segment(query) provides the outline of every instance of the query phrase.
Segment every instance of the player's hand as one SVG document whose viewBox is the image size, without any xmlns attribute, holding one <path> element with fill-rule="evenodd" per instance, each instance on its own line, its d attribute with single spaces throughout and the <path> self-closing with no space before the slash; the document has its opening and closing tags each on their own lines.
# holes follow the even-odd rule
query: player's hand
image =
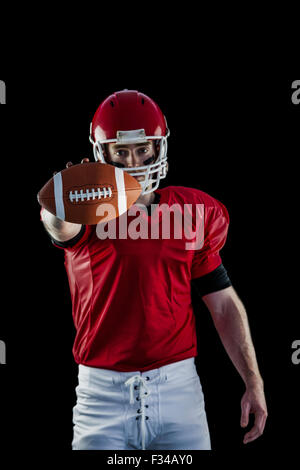
<svg viewBox="0 0 300 470">
<path fill-rule="evenodd" d="M 245 393 L 242 398 L 241 403 L 241 427 L 246 428 L 249 422 L 249 414 L 253 413 L 255 416 L 254 426 L 244 435 L 243 443 L 246 444 L 256 439 L 263 434 L 267 417 L 268 415 L 263 386 L 259 384 L 260 385 L 253 385 L 247 388 Z"/>
<path fill-rule="evenodd" d="M 81 163 L 87 163 L 89 162 L 89 158 L 83 158 L 81 161 Z M 74 164 L 70 161 L 66 163 L 66 168 L 68 168 Z M 53 176 L 58 173 L 57 172 L 56 170 L 54 173 L 53 171 Z"/>
</svg>

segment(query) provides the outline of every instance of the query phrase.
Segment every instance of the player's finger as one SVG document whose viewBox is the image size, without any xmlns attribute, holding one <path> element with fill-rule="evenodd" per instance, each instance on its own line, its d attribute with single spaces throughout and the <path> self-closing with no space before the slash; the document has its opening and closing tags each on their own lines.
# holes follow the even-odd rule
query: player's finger
<svg viewBox="0 0 300 470">
<path fill-rule="evenodd" d="M 89 162 L 89 158 L 83 158 L 81 161 L 81 163 L 88 163 Z"/>
<path fill-rule="evenodd" d="M 262 433 L 262 432 L 257 425 L 254 425 L 252 429 L 249 432 L 245 434 L 243 442 L 246 444 L 247 443 L 252 441 L 256 439 L 263 434 Z"/>
<path fill-rule="evenodd" d="M 261 434 L 263 433 L 266 421 L 266 417 L 267 417 L 266 413 L 262 412 L 258 412 L 255 417 L 255 425 L 256 425 L 258 429 Z"/>
<path fill-rule="evenodd" d="M 241 424 L 240 422 L 241 427 L 245 427 L 248 425 L 249 421 L 250 404 L 249 401 L 244 401 L 246 402 L 242 402 L 241 407 Z"/>
<path fill-rule="evenodd" d="M 243 443 L 246 444 L 253 441 L 258 438 L 261 434 L 259 433 L 258 429 L 254 430 L 252 429 L 251 431 L 244 436 Z"/>
<path fill-rule="evenodd" d="M 255 415 L 255 422 L 253 427 L 249 432 L 245 434 L 244 439 L 244 443 L 246 443 L 250 442 L 254 440 L 258 437 L 262 435 L 264 430 L 267 416 L 266 413 L 262 412 L 257 412 Z"/>
<path fill-rule="evenodd" d="M 267 417 L 267 415 L 264 415 L 262 419 L 262 421 L 260 427 L 261 434 L 263 434 L 265 428 Z"/>
</svg>

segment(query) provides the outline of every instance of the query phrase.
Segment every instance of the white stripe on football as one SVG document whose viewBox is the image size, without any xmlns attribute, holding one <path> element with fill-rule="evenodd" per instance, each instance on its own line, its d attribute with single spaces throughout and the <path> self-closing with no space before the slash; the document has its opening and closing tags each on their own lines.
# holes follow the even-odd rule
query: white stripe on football
<svg viewBox="0 0 300 470">
<path fill-rule="evenodd" d="M 108 221 L 123 214 L 131 207 L 141 194 L 142 188 L 138 181 L 132 176 L 125 172 L 121 169 L 109 164 L 105 164 L 98 162 L 92 162 L 73 165 L 59 172 L 50 179 L 38 193 L 38 200 L 40 205 L 59 218 L 69 222 L 89 225 L 93 225 L 102 221 L 100 220 Z"/>
</svg>

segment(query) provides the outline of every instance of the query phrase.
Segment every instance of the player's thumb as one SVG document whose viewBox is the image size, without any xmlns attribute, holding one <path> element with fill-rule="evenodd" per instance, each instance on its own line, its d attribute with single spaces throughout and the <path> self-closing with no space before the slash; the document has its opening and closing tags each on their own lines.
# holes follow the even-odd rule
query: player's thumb
<svg viewBox="0 0 300 470">
<path fill-rule="evenodd" d="M 248 425 L 249 421 L 249 419 L 250 405 L 248 401 L 242 401 L 241 406 L 241 421 L 240 423 L 241 427 L 245 427 Z"/>
</svg>

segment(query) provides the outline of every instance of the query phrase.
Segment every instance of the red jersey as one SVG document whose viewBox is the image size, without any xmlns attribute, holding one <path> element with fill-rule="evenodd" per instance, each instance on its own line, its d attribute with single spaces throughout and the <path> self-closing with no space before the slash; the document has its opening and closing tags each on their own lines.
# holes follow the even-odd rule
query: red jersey
<svg viewBox="0 0 300 470">
<path fill-rule="evenodd" d="M 78 364 L 120 371 L 145 371 L 198 355 L 194 313 L 191 300 L 191 280 L 202 276 L 216 269 L 222 262 L 219 253 L 226 240 L 229 221 L 228 213 L 224 205 L 206 193 L 197 189 L 175 186 L 170 186 L 155 191 L 160 197 L 159 204 L 151 216 L 142 211 L 139 216 L 147 220 L 150 234 L 151 224 L 159 224 L 158 237 L 139 238 L 123 237 L 118 231 L 120 220 L 115 218 L 117 236 L 100 240 L 96 226 L 86 226 L 84 234 L 76 244 L 70 248 L 64 248 L 65 256 L 65 266 L 68 276 L 73 308 L 73 318 L 76 330 L 76 335 L 73 348 L 74 359 Z M 203 230 L 204 237 L 201 248 L 185 249 L 189 240 L 185 234 L 179 239 L 172 229 L 168 239 L 162 235 L 162 221 L 159 209 L 162 205 L 172 206 L 175 204 L 184 211 L 184 205 L 204 207 Z M 196 212 L 192 211 L 192 227 L 200 230 L 196 220 Z M 136 217 L 128 215 L 127 226 Z M 159 216 L 153 217 L 157 210 Z"/>
</svg>

